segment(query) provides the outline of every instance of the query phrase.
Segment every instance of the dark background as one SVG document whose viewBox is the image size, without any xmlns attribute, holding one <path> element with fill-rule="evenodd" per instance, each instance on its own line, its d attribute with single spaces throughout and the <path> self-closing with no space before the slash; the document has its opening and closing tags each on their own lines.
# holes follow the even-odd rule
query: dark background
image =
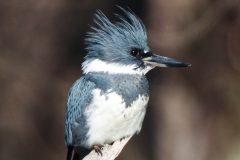
<svg viewBox="0 0 240 160">
<path fill-rule="evenodd" d="M 109 17 L 113 17 L 113 13 L 117 10 L 115 5 L 126 6 L 130 7 L 138 16 L 142 18 L 147 27 L 151 47 L 157 54 L 178 58 L 192 63 L 192 67 L 185 69 L 174 69 L 162 68 L 151 71 L 148 75 L 151 88 L 151 96 L 148 111 L 140 135 L 134 137 L 124 150 L 118 159 L 159 160 L 240 160 L 240 154 L 240 21 L 239 17 L 240 5 L 238 0 L 151 0 L 147 1 L 129 0 L 107 0 L 103 1 L 85 0 L 41 0 L 37 1 L 31 0 L 1 0 L 0 5 L 0 160 L 7 160 L 56 160 L 65 159 L 66 151 L 64 140 L 64 117 L 68 90 L 72 84 L 81 74 L 81 63 L 85 54 L 84 47 L 84 41 L 85 33 L 90 30 L 95 9 L 101 9 Z"/>
</svg>

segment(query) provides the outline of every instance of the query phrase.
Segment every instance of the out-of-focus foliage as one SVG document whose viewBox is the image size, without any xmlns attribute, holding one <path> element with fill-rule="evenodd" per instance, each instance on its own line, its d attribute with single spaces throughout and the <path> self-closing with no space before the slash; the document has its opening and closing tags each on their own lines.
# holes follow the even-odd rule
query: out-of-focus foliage
<svg viewBox="0 0 240 160">
<path fill-rule="evenodd" d="M 22 1 L 10 0 L 0 2 L 0 132 L 0 159 L 14 160 L 39 159 L 65 159 L 66 149 L 64 143 L 64 122 L 65 108 L 68 90 L 73 82 L 81 75 L 81 63 L 85 54 L 83 40 L 86 32 L 90 29 L 88 24 L 92 24 L 92 16 L 96 9 L 102 9 L 110 18 L 116 9 L 115 5 L 128 6 L 142 18 L 148 30 L 150 45 L 153 51 L 159 54 L 185 60 L 191 62 L 193 67 L 186 69 L 155 69 L 148 74 L 151 88 L 151 96 L 147 114 L 142 131 L 139 136 L 134 137 L 126 147 L 119 159 L 134 159 L 145 160 L 149 159 L 166 160 L 240 160 L 240 97 L 240 21 L 239 17 L 240 5 L 238 0 L 182 0 L 118 1 L 101 1 L 85 0 L 81 1 L 47 0 L 36 1 L 28 0 Z"/>
</svg>

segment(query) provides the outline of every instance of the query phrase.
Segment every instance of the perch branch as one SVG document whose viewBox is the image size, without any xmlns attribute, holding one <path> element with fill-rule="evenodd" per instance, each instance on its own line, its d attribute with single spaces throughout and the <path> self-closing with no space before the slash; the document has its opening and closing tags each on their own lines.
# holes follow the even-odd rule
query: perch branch
<svg viewBox="0 0 240 160">
<path fill-rule="evenodd" d="M 123 149 L 124 147 L 131 138 L 132 136 L 124 138 L 120 142 L 119 140 L 114 142 L 112 145 L 105 145 L 103 148 L 102 152 L 102 156 L 97 154 L 94 150 L 90 152 L 87 156 L 82 159 L 85 160 L 114 160 L 120 153 Z"/>
</svg>

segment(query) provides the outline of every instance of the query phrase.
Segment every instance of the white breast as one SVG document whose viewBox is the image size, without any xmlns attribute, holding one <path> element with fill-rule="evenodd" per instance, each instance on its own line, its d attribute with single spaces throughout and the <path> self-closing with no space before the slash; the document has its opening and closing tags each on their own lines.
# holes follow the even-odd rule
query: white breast
<svg viewBox="0 0 240 160">
<path fill-rule="evenodd" d="M 120 139 L 124 137 L 132 135 L 140 131 L 142 124 L 146 111 L 146 107 L 149 98 L 145 96 L 139 96 L 130 106 L 126 107 L 122 97 L 115 92 L 110 91 L 106 94 L 102 94 L 100 89 L 96 89 L 92 91 L 93 97 L 93 101 L 88 108 L 85 113 L 88 118 L 87 121 L 89 128 L 88 135 L 89 137 L 87 141 L 88 146 L 90 147 L 95 144 L 100 144 L 111 143 L 116 140 Z"/>
</svg>

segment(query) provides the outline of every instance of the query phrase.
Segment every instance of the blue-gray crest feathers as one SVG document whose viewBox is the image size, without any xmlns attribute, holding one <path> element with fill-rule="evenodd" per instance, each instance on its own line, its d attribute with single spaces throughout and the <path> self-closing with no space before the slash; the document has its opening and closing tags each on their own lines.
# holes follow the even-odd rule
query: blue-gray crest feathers
<svg viewBox="0 0 240 160">
<path fill-rule="evenodd" d="M 99 10 L 96 12 L 94 21 L 97 27 L 90 27 L 94 30 L 88 33 L 85 41 L 87 46 L 86 48 L 88 52 L 85 59 L 92 59 L 96 58 L 101 59 L 105 61 L 111 62 L 115 62 L 120 60 L 124 62 L 124 59 L 129 62 L 129 51 L 133 48 L 137 48 L 145 50 L 149 48 L 147 42 L 147 35 L 145 27 L 142 21 L 133 13 L 124 9 L 119 7 L 123 12 L 126 15 L 124 16 L 117 14 L 115 14 L 119 21 L 115 23 L 113 23 Z"/>
</svg>

